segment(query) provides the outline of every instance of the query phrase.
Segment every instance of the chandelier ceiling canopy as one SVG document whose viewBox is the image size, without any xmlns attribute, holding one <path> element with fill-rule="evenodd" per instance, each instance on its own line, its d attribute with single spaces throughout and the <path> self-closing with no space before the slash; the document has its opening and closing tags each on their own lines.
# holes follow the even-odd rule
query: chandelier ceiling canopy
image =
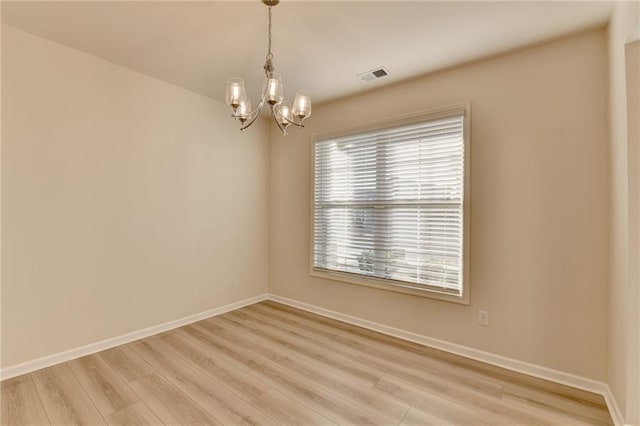
<svg viewBox="0 0 640 426">
<path fill-rule="evenodd" d="M 283 87 L 280 75 L 275 72 L 272 50 L 272 7 L 277 5 L 280 0 L 261 0 L 268 8 L 268 43 L 266 59 L 264 66 L 265 78 L 260 101 L 253 110 L 250 99 L 247 95 L 243 78 L 232 77 L 228 79 L 226 91 L 226 102 L 232 109 L 232 115 L 240 124 L 240 129 L 244 130 L 254 123 L 265 104 L 270 109 L 270 113 L 280 130 L 286 135 L 287 128 L 291 125 L 298 127 L 304 127 L 302 122 L 311 115 L 311 102 L 309 93 L 302 90 L 297 91 L 293 103 L 284 101 Z"/>
</svg>

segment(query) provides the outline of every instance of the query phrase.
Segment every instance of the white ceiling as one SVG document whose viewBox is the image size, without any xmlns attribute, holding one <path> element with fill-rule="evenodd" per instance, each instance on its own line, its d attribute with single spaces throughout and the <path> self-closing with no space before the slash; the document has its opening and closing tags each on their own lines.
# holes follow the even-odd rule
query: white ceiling
<svg viewBox="0 0 640 426">
<path fill-rule="evenodd" d="M 276 70 L 282 75 L 286 98 L 292 98 L 296 89 L 310 90 L 314 102 L 325 101 L 447 67 L 586 29 L 605 25 L 611 13 L 611 2 L 502 2 L 304 1 L 284 1 L 273 9 L 273 48 Z M 267 9 L 259 0 L 249 1 L 140 1 L 2 2 L 2 21 L 8 24 L 224 102 L 225 80 L 231 76 L 244 77 L 250 96 L 257 98 L 262 84 L 264 58 L 266 51 Z M 362 82 L 355 75 L 384 65 L 392 75 L 370 83 Z"/>
</svg>

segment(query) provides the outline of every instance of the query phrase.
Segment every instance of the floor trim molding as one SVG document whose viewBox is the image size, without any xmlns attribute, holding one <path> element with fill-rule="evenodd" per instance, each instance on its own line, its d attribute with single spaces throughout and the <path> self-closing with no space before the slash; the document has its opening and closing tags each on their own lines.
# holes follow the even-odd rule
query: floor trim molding
<svg viewBox="0 0 640 426">
<path fill-rule="evenodd" d="M 624 418 L 615 398 L 608 384 L 605 384 L 606 388 L 605 392 L 602 395 L 604 398 L 615 425 L 618 426 L 634 426 L 624 422 Z"/>
<path fill-rule="evenodd" d="M 269 294 L 267 299 L 293 307 L 382 333 L 469 358 L 521 373 L 599 394 L 603 396 L 616 426 L 624 426 L 624 421 L 618 406 L 608 384 L 569 373 L 494 354 L 465 346 L 403 330 L 302 302 L 273 294 Z"/>
<path fill-rule="evenodd" d="M 236 302 L 195 314 L 132 332 L 54 354 L 4 368 L 0 370 L 0 380 L 4 380 L 54 365 L 68 361 L 140 339 L 176 328 L 211 317 L 219 315 L 253 304 L 269 299 L 267 293 L 242 300 Z"/>
</svg>

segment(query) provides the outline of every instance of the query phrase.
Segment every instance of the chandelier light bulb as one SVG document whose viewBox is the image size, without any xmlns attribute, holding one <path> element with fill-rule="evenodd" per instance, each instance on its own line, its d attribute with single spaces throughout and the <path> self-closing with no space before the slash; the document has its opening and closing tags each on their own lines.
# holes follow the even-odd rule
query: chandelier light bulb
<svg viewBox="0 0 640 426">
<path fill-rule="evenodd" d="M 281 79 L 279 74 L 272 73 L 270 77 L 266 79 L 265 84 L 265 89 L 263 97 L 269 105 L 276 105 L 282 102 L 283 98 L 283 89 Z"/>
<path fill-rule="evenodd" d="M 251 102 L 249 98 L 244 98 L 240 103 L 236 111 L 236 114 L 239 121 L 244 124 L 249 117 L 251 112 Z"/>
<path fill-rule="evenodd" d="M 228 79 L 227 84 L 226 101 L 227 105 L 231 106 L 235 111 L 246 97 L 246 93 L 243 79 L 233 77 Z"/>
<path fill-rule="evenodd" d="M 227 82 L 226 97 L 226 102 L 233 110 L 232 116 L 241 123 L 241 130 L 248 128 L 260 116 L 260 112 L 265 105 L 269 106 L 271 115 L 281 131 L 286 135 L 286 129 L 291 125 L 298 127 L 304 127 L 302 121 L 311 115 L 311 103 L 310 94 L 305 91 L 298 91 L 293 102 L 293 106 L 288 102 L 283 102 L 283 87 L 280 75 L 274 72 L 275 70 L 271 48 L 272 42 L 272 7 L 277 5 L 280 0 L 261 0 L 268 8 L 268 47 L 264 66 L 265 78 L 260 101 L 253 110 L 250 101 L 246 94 L 244 80 L 240 78 L 229 78 Z"/>
<path fill-rule="evenodd" d="M 308 92 L 300 90 L 301 91 L 297 91 L 294 101 L 292 112 L 293 115 L 301 120 L 301 121 L 307 118 L 311 115 L 311 105 L 310 96 Z"/>
<path fill-rule="evenodd" d="M 288 102 L 282 102 L 278 108 L 279 117 L 277 118 L 282 127 L 286 127 L 292 122 L 293 118 L 291 114 L 291 104 Z"/>
</svg>

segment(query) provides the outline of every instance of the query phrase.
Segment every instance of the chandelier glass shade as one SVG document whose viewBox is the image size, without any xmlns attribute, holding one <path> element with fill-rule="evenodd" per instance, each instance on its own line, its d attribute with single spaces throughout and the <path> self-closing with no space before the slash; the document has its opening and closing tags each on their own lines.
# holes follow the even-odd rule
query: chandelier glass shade
<svg viewBox="0 0 640 426">
<path fill-rule="evenodd" d="M 268 48 L 264 67 L 265 77 L 260 102 L 253 109 L 250 99 L 247 95 L 243 79 L 235 77 L 228 78 L 226 92 L 226 102 L 232 109 L 232 115 L 240 124 L 240 129 L 244 130 L 254 123 L 263 108 L 267 106 L 275 122 L 282 132 L 286 135 L 288 126 L 303 127 L 303 121 L 311 115 L 311 101 L 309 92 L 301 90 L 297 91 L 292 104 L 284 101 L 282 80 L 279 74 L 275 73 L 271 48 L 272 32 L 272 7 L 278 4 L 280 0 L 261 0 L 268 8 Z"/>
</svg>

